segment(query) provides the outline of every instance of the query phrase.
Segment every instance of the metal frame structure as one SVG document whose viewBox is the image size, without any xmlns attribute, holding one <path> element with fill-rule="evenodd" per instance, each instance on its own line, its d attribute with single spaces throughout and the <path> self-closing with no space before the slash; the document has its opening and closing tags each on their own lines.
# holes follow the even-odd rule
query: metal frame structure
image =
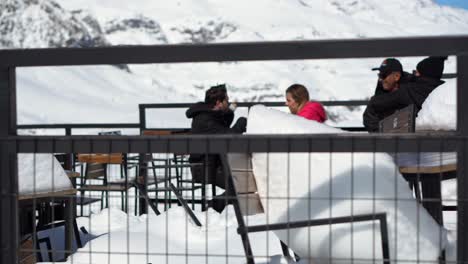
<svg viewBox="0 0 468 264">
<path fill-rule="evenodd" d="M 146 110 L 149 109 L 171 109 L 169 108 L 178 109 L 186 109 L 194 104 L 188 103 L 162 103 L 158 104 L 139 104 L 139 117 L 140 131 L 148 130 L 157 130 L 161 128 L 148 128 L 146 124 L 147 119 Z M 325 106 L 366 106 L 368 101 L 364 100 L 350 100 L 348 101 L 321 101 L 319 102 Z M 266 106 L 273 107 L 285 107 L 284 102 L 241 102 L 237 103 L 237 107 L 245 107 L 249 108 L 256 104 L 260 103 Z M 342 127 L 342 129 L 349 131 L 365 131 L 365 127 Z M 166 130 L 177 131 L 185 132 L 185 128 L 166 128 Z"/>
<path fill-rule="evenodd" d="M 444 37 L 422 37 L 379 39 L 259 42 L 243 43 L 162 45 L 148 46 L 124 46 L 93 48 L 77 48 L 6 50 L 0 50 L 0 134 L 0 264 L 18 263 L 18 192 L 17 153 L 30 152 L 47 153 L 60 152 L 71 153 L 75 152 L 102 153 L 114 151 L 140 153 L 164 152 L 209 153 L 248 152 L 335 152 L 454 151 L 458 152 L 457 189 L 458 198 L 457 257 L 458 263 L 468 263 L 468 181 L 467 175 L 468 155 L 468 88 L 468 36 L 448 36 Z M 453 55 L 457 57 L 457 131 L 451 134 L 439 135 L 355 135 L 288 135 L 210 136 L 180 135 L 147 137 L 143 136 L 17 136 L 16 67 L 114 64 L 203 62 L 274 60 L 333 59 L 382 57 L 425 56 L 429 55 Z"/>
</svg>

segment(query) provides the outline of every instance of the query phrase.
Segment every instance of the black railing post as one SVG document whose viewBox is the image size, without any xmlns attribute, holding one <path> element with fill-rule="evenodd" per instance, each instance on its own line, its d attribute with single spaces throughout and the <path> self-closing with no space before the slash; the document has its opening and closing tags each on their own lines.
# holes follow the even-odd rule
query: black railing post
<svg viewBox="0 0 468 264">
<path fill-rule="evenodd" d="M 145 109 L 144 105 L 140 104 L 139 107 L 139 121 L 140 129 L 140 133 L 141 135 L 146 128 L 146 107 Z"/>
<path fill-rule="evenodd" d="M 9 67 L 2 67 L 0 70 L 0 137 L 5 139 L 0 140 L 0 264 L 18 263 L 18 257 L 17 252 L 18 246 L 17 195 L 18 190 L 16 160 L 16 149 L 12 148 L 8 137 L 16 135 L 16 91 L 15 68 Z"/>
<path fill-rule="evenodd" d="M 457 198 L 458 208 L 457 231 L 457 259 L 458 263 L 468 263 L 468 183 L 467 173 L 468 161 L 468 145 L 465 138 L 464 143 L 458 150 L 457 163 Z M 458 75 L 457 86 L 457 132 L 464 137 L 468 136 L 468 85 L 468 54 L 457 56 L 457 71 Z"/>
</svg>

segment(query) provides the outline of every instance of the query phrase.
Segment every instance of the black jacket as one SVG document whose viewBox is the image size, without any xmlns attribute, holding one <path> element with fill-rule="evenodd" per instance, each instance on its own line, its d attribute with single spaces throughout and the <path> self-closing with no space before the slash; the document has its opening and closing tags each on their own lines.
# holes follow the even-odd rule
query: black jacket
<svg viewBox="0 0 468 264">
<path fill-rule="evenodd" d="M 186 115 L 188 118 L 192 118 L 191 133 L 194 134 L 240 134 L 246 131 L 247 120 L 243 117 L 239 118 L 232 128 L 230 126 L 234 118 L 234 114 L 232 110 L 224 111 L 219 111 L 212 110 L 212 106 L 199 102 L 192 106 L 186 111 Z M 220 168 L 221 168 L 221 164 L 219 155 L 190 154 L 189 162 L 193 164 L 197 163 L 202 165 L 191 167 L 192 177 L 195 182 L 206 183 L 206 184 L 215 182 L 217 186 L 226 189 L 226 179 Z"/>
<path fill-rule="evenodd" d="M 396 111 L 414 103 L 418 113 L 423 103 L 427 97 L 435 88 L 444 83 L 443 81 L 424 77 L 414 77 L 407 79 L 403 79 L 400 83 L 400 88 L 394 92 L 375 95 L 371 98 L 363 115 L 363 123 L 368 132 L 377 132 L 379 128 L 378 126 L 379 121 L 390 115 Z"/>
<path fill-rule="evenodd" d="M 199 102 L 189 108 L 186 112 L 186 116 L 193 119 L 191 127 L 192 128 L 191 132 L 194 134 L 239 134 L 245 132 L 246 128 L 246 119 L 242 117 L 238 119 L 235 125 L 231 129 L 230 126 L 234 118 L 234 114 L 232 110 L 224 111 L 217 110 L 219 111 L 212 110 L 212 106 L 205 104 L 207 103 Z"/>
</svg>

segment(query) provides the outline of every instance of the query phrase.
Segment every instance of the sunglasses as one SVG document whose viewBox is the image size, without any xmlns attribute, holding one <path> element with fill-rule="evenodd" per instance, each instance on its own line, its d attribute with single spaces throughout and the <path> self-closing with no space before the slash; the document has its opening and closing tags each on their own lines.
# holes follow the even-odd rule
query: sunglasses
<svg viewBox="0 0 468 264">
<path fill-rule="evenodd" d="M 378 75 L 379 79 L 383 79 L 382 80 L 386 78 L 394 72 L 379 72 Z"/>
</svg>

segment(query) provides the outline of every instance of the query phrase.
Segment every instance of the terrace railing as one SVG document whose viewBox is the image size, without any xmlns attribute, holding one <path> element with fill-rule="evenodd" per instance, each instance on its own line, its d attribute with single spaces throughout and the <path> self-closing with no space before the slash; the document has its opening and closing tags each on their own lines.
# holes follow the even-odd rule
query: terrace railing
<svg viewBox="0 0 468 264">
<path fill-rule="evenodd" d="M 90 153 L 130 152 L 137 153 L 163 152 L 169 153 L 281 152 L 390 152 L 403 151 L 408 152 L 431 151 L 457 152 L 457 199 L 458 203 L 457 226 L 457 263 L 468 263 L 468 179 L 467 175 L 468 157 L 468 88 L 468 36 L 446 36 L 444 37 L 423 37 L 380 39 L 297 41 L 238 43 L 165 45 L 145 46 L 125 46 L 94 48 L 77 48 L 6 50 L 0 50 L 0 191 L 1 195 L 0 212 L 0 263 L 18 263 L 18 186 L 17 153 L 85 152 Z M 451 134 L 437 135 L 418 135 L 414 134 L 388 135 L 347 134 L 333 135 L 237 135 L 199 136 L 187 135 L 147 137 L 143 136 L 17 136 L 16 67 L 116 64 L 203 62 L 277 60 L 323 59 L 422 56 L 429 55 L 454 55 L 457 59 L 457 130 Z"/>
</svg>

